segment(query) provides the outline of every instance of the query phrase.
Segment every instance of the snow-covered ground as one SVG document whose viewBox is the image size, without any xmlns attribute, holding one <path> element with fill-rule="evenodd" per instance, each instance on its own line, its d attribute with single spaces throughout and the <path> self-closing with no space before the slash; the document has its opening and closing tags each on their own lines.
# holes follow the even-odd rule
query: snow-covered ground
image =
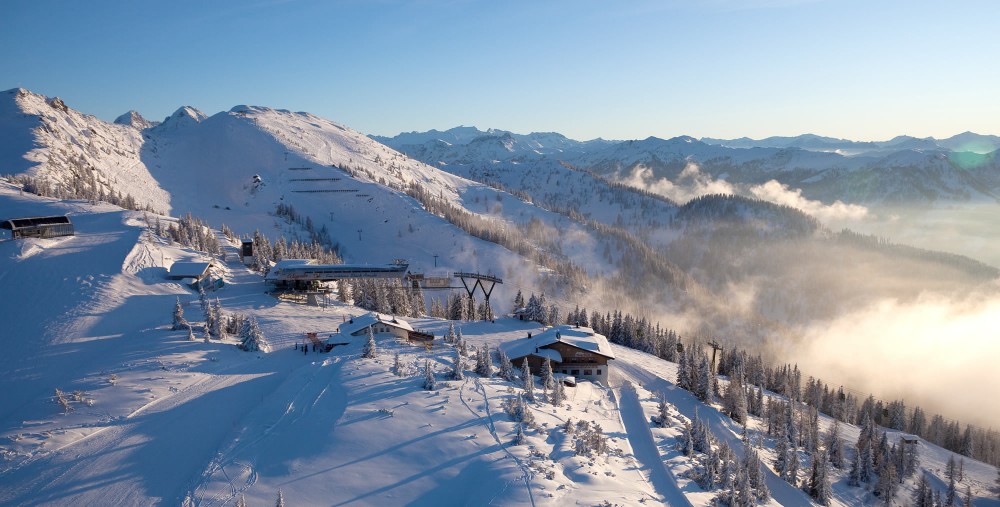
<svg viewBox="0 0 1000 507">
<path fill-rule="evenodd" d="M 224 287 L 208 295 L 226 311 L 256 315 L 272 349 L 267 353 L 240 352 L 233 341 L 188 341 L 186 331 L 170 331 L 172 305 L 179 297 L 187 318 L 198 327 L 203 319 L 195 292 L 164 277 L 171 262 L 201 258 L 199 253 L 171 245 L 149 233 L 144 215 L 105 205 L 44 199 L 0 187 L 0 215 L 22 216 L 70 213 L 78 232 L 72 237 L 0 241 L 0 275 L 6 296 L 2 308 L 4 360 L 0 364 L 0 505 L 178 504 L 188 497 L 198 505 L 233 505 L 241 495 L 252 505 L 274 502 L 279 490 L 289 505 L 483 505 L 552 505 L 637 504 L 709 505 L 716 492 L 704 492 L 686 476 L 693 463 L 674 449 L 681 422 L 692 419 L 696 409 L 720 439 L 742 453 L 741 427 L 672 384 L 677 365 L 617 346 L 610 388 L 584 382 L 567 390 L 570 399 L 557 408 L 542 399 L 530 405 L 536 422 L 527 428 L 525 445 L 513 445 L 517 427 L 501 406 L 522 388 L 498 378 L 483 379 L 468 370 L 464 380 L 446 380 L 455 349 L 438 341 L 429 349 L 380 336 L 378 359 L 362 359 L 360 340 L 324 354 L 297 349 L 307 331 L 328 335 L 345 319 L 363 310 L 334 302 L 317 307 L 282 301 L 264 293 L 261 277 L 238 263 L 235 246 L 226 246 Z M 493 345 L 540 330 L 534 324 L 503 318 L 494 322 L 456 323 L 470 346 Z M 599 424 L 610 445 L 608 455 L 576 455 L 573 436 L 562 429 L 567 420 Z M 976 505 L 998 505 L 987 499 L 995 468 L 966 459 L 966 482 L 978 497 Z M 807 496 L 768 473 L 773 505 L 808 505 Z M 836 506 L 874 503 L 864 490 L 847 487 L 842 470 L 835 478 Z M 949 453 L 922 442 L 921 466 L 940 477 Z M 672 424 L 663 429 L 649 425 L 659 392 L 671 403 Z M 443 336 L 449 322 L 415 318 L 414 326 Z M 430 361 L 439 382 L 435 392 L 422 389 L 424 361 Z M 55 388 L 66 393 L 71 411 L 66 412 L 54 399 Z M 406 368 L 400 377 L 392 369 L 396 352 Z M 845 426 L 844 439 L 853 443 L 858 429 Z"/>
</svg>

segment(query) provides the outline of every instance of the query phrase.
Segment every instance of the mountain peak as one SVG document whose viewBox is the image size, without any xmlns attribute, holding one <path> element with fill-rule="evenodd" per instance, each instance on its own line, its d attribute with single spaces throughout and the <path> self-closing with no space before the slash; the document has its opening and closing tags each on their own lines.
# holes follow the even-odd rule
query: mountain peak
<svg viewBox="0 0 1000 507">
<path fill-rule="evenodd" d="M 150 121 L 144 118 L 141 114 L 134 110 L 130 110 L 116 118 L 113 123 L 117 124 L 131 126 L 137 129 L 141 130 L 158 125 L 160 123 Z"/>
</svg>

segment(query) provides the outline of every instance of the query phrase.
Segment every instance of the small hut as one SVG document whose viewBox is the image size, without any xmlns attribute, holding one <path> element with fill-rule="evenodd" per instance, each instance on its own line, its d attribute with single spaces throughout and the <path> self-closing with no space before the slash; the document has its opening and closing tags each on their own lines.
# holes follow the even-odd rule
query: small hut
<svg viewBox="0 0 1000 507">
<path fill-rule="evenodd" d="M 12 235 L 12 239 L 32 237 L 39 238 L 48 238 L 75 235 L 75 230 L 68 216 L 46 216 L 40 217 L 17 218 L 5 220 L 0 223 L 0 228 L 10 230 Z"/>
</svg>

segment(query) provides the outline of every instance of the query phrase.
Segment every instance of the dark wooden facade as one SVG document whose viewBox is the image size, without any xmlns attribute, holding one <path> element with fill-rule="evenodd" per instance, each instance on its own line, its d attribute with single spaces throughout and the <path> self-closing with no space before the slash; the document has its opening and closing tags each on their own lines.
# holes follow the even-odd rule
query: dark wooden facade
<svg viewBox="0 0 1000 507">
<path fill-rule="evenodd" d="M 608 373 L 608 357 L 595 352 L 579 348 L 563 342 L 556 342 L 545 346 L 539 347 L 539 349 L 549 349 L 557 351 L 562 358 L 561 362 L 552 361 L 552 369 L 554 373 L 561 373 L 579 378 L 596 380 L 606 384 Z M 526 356 L 529 366 L 534 375 L 539 375 L 545 358 L 533 354 L 511 359 L 515 367 L 520 368 Z"/>
</svg>

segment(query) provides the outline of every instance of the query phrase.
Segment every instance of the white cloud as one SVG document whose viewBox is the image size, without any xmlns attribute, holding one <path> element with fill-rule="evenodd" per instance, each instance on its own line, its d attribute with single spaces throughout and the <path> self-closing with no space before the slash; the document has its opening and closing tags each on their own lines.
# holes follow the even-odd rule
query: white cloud
<svg viewBox="0 0 1000 507">
<path fill-rule="evenodd" d="M 868 209 L 863 206 L 852 204 L 846 204 L 839 200 L 829 205 L 803 197 L 801 189 L 794 189 L 775 180 L 771 180 L 761 185 L 753 186 L 749 190 L 752 195 L 763 200 L 796 208 L 823 222 L 847 220 L 860 220 L 868 217 Z"/>
</svg>

